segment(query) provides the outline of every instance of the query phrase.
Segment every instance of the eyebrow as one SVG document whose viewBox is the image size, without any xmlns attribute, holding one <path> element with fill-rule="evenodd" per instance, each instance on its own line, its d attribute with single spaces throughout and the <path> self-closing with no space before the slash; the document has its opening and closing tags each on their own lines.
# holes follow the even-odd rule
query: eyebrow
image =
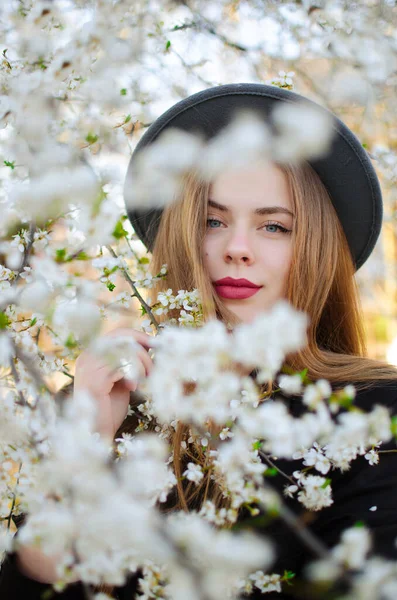
<svg viewBox="0 0 397 600">
<path fill-rule="evenodd" d="M 286 208 L 281 206 L 270 206 L 268 207 L 258 208 L 253 211 L 254 214 L 262 215 L 266 215 L 279 213 L 283 213 L 294 217 L 293 213 Z M 223 212 L 230 212 L 230 208 L 228 206 L 220 204 L 211 199 L 208 199 L 208 206 L 215 208 Z"/>
</svg>

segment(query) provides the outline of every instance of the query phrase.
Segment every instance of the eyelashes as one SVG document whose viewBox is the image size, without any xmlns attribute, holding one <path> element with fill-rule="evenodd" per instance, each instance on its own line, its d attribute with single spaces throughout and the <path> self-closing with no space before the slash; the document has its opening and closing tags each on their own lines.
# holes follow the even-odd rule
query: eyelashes
<svg viewBox="0 0 397 600">
<path fill-rule="evenodd" d="M 269 221 L 262 226 L 262 228 L 267 227 L 277 227 L 278 231 L 284 234 L 289 234 L 293 231 L 284 227 L 284 226 L 277 222 L 273 221 Z M 207 221 L 207 227 L 210 229 L 216 229 L 220 227 L 210 227 L 210 223 L 216 222 L 224 224 L 221 220 L 213 218 L 208 218 Z"/>
</svg>

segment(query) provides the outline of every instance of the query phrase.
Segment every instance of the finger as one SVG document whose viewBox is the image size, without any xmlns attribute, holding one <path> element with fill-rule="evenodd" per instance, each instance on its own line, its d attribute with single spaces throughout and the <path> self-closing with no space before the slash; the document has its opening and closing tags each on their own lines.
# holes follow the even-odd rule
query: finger
<svg viewBox="0 0 397 600">
<path fill-rule="evenodd" d="M 153 368 L 153 362 L 151 358 L 147 352 L 143 350 L 143 352 L 138 354 L 141 359 L 145 370 L 145 376 L 148 376 L 151 372 Z"/>
<path fill-rule="evenodd" d="M 123 382 L 126 388 L 130 391 L 136 391 L 137 387 L 137 382 L 133 380 L 129 379 L 124 379 Z"/>
<path fill-rule="evenodd" d="M 109 366 L 106 361 L 101 358 L 97 357 L 93 355 L 88 356 L 82 361 L 79 363 L 80 368 L 84 368 L 89 367 L 90 371 L 101 371 L 104 369 L 109 368 Z"/>
<path fill-rule="evenodd" d="M 125 377 L 125 371 L 118 366 L 120 365 L 114 366 L 104 361 L 98 361 L 96 364 L 96 369 L 95 371 L 98 377 L 108 378 L 110 381 L 115 382 Z M 145 349 L 142 348 L 136 352 L 136 358 L 139 362 L 138 368 L 140 371 L 142 377 L 146 376 L 150 371 L 152 367 L 152 361 Z"/>
<path fill-rule="evenodd" d="M 114 369 L 110 371 L 108 376 L 111 382 L 115 383 L 119 381 L 120 381 L 126 377 L 126 376 L 125 372 L 121 369 Z"/>
<path fill-rule="evenodd" d="M 113 337 L 122 336 L 131 336 L 143 346 L 148 349 L 155 346 L 152 345 L 153 337 L 144 332 L 141 332 L 135 329 L 131 328 L 124 328 L 120 327 L 113 330 L 105 334 L 105 336 Z"/>
<path fill-rule="evenodd" d="M 133 377 L 129 377 L 128 375 L 124 374 L 124 382 L 132 382 L 127 385 L 131 385 L 132 391 L 135 391 L 139 382 L 149 375 L 153 366 L 150 358 L 145 350 L 142 350 L 137 357 L 140 361 L 139 366 L 139 373 Z"/>
</svg>

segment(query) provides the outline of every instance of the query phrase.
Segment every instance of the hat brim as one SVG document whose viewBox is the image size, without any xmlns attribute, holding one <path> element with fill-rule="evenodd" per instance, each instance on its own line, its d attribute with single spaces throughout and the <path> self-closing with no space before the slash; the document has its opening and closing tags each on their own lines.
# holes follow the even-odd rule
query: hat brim
<svg viewBox="0 0 397 600">
<path fill-rule="evenodd" d="M 134 164 L 134 160 L 138 152 L 156 140 L 165 129 L 171 127 L 180 128 L 191 133 L 195 132 L 208 139 L 216 135 L 230 123 L 240 109 L 252 110 L 268 121 L 274 106 L 281 101 L 289 103 L 305 103 L 323 111 L 332 116 L 335 132 L 329 153 L 325 158 L 308 161 L 319 176 L 329 193 L 345 233 L 356 270 L 362 266 L 371 253 L 380 234 L 383 214 L 382 195 L 378 178 L 367 152 L 353 132 L 332 112 L 316 103 L 298 94 L 282 88 L 263 84 L 238 83 L 213 87 L 194 94 L 177 103 L 159 117 L 148 129 L 138 143 L 131 157 L 126 179 L 128 186 L 128 175 Z M 138 210 L 128 209 L 127 213 L 136 233 L 148 250 L 152 251 L 163 209 Z"/>
</svg>

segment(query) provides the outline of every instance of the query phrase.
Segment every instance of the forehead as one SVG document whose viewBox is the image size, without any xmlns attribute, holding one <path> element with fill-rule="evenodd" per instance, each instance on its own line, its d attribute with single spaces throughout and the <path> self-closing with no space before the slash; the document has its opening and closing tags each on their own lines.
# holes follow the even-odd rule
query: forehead
<svg viewBox="0 0 397 600">
<path fill-rule="evenodd" d="M 286 175 L 278 166 L 273 163 L 266 161 L 242 168 L 222 171 L 210 185 L 209 198 L 229 207 L 231 211 L 247 209 L 249 210 L 265 206 L 274 205 L 276 200 L 278 205 L 292 211 L 292 199 Z"/>
</svg>

